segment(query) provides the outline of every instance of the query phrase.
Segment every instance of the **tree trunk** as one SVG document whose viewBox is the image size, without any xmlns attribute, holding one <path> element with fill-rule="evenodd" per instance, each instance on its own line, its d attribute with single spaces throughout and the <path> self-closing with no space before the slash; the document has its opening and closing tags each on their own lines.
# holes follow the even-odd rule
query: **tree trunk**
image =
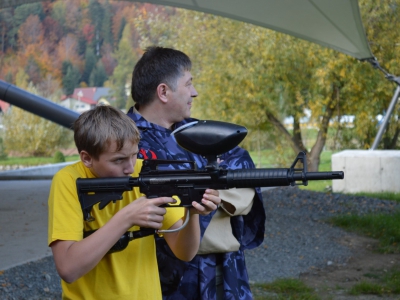
<svg viewBox="0 0 400 300">
<path fill-rule="evenodd" d="M 293 138 L 284 126 L 271 112 L 267 111 L 266 110 L 266 114 L 268 119 L 278 130 L 280 132 L 283 134 L 283 137 L 291 141 L 291 146 L 294 151 L 296 154 L 301 151 L 307 151 L 305 150 L 301 140 L 300 138 L 300 144 L 293 135 Z"/>
<path fill-rule="evenodd" d="M 384 149 L 396 149 L 397 141 L 400 135 L 400 126 L 398 125 L 397 125 L 393 136 L 391 136 L 388 134 L 389 126 L 387 127 L 386 132 L 386 133 L 383 139 Z M 391 123 L 387 124 L 390 125 L 390 124 Z"/>
<path fill-rule="evenodd" d="M 302 138 L 300 127 L 300 121 L 296 118 L 294 119 L 293 130 L 293 136 L 289 133 L 281 122 L 270 112 L 266 111 L 267 119 L 284 135 L 282 136 L 291 142 L 291 146 L 297 156 L 297 152 L 304 151 L 307 155 L 307 166 L 308 171 L 313 172 L 318 171 L 320 160 L 320 155 L 325 145 L 329 126 L 329 122 L 334 112 L 337 102 L 339 96 L 340 88 L 333 84 L 333 89 L 330 101 L 326 106 L 326 109 L 322 117 L 316 141 L 312 148 L 310 152 L 306 149 L 303 143 Z"/>
<path fill-rule="evenodd" d="M 1 42 L 2 40 L 1 52 L 4 53 L 5 47 L 5 29 L 6 31 L 5 25 L 6 24 L 2 23 L 2 27 Z"/>
<path fill-rule="evenodd" d="M 309 171 L 313 172 L 318 171 L 320 160 L 320 156 L 326 142 L 328 129 L 329 129 L 329 122 L 334 112 L 336 106 L 338 102 L 337 100 L 340 92 L 340 88 L 333 84 L 333 88 L 331 98 L 327 105 L 320 124 L 318 133 L 316 141 L 312 148 L 308 157 L 309 163 Z"/>
</svg>

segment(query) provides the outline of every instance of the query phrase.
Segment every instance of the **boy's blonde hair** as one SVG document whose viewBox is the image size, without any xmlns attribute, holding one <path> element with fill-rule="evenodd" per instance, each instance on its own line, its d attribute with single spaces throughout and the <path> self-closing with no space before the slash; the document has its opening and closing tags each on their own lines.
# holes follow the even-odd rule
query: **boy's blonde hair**
<svg viewBox="0 0 400 300">
<path fill-rule="evenodd" d="M 117 151 L 123 148 L 125 142 L 128 141 L 138 145 L 140 138 L 140 133 L 134 121 L 120 110 L 111 106 L 106 105 L 96 106 L 96 107 L 81 114 L 73 124 L 75 144 L 79 153 L 83 150 L 87 151 L 89 155 L 96 159 L 98 159 L 101 154 L 107 150 L 111 142 L 115 141 L 117 145 Z"/>
</svg>

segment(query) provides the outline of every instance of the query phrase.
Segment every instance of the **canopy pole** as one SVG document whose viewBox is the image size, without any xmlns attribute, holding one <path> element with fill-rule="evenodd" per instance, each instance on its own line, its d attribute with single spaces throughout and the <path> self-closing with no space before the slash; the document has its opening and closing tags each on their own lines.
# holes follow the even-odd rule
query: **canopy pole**
<svg viewBox="0 0 400 300">
<path fill-rule="evenodd" d="M 382 71 L 387 79 L 396 83 L 397 87 L 395 91 L 393 96 L 386 113 L 382 122 L 379 129 L 372 146 L 371 146 L 370 150 L 376 150 L 380 142 L 389 122 L 390 118 L 397 103 L 400 93 L 400 77 L 395 77 L 395 76 L 388 73 L 380 67 L 379 63 L 377 62 L 376 58 L 371 58 L 366 60 L 371 63 L 373 67 L 377 68 Z"/>
<path fill-rule="evenodd" d="M 371 147 L 370 150 L 376 150 L 381 140 L 382 136 L 386 129 L 391 115 L 392 114 L 398 100 L 398 99 L 400 92 L 400 85 L 398 85 L 396 89 L 388 109 L 380 126 L 379 130 Z"/>
</svg>

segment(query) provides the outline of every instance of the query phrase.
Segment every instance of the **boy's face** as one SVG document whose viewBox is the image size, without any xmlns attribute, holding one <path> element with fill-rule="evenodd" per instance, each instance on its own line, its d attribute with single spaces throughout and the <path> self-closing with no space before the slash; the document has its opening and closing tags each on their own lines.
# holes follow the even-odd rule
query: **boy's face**
<svg viewBox="0 0 400 300">
<path fill-rule="evenodd" d="M 99 178 L 104 177 L 119 177 L 128 176 L 133 173 L 136 160 L 138 152 L 138 145 L 129 141 L 125 141 L 124 145 L 122 149 L 116 152 L 117 146 L 116 141 L 112 141 L 107 150 L 102 153 L 97 160 L 93 158 L 84 151 L 81 152 L 81 159 L 86 166 Z"/>
</svg>

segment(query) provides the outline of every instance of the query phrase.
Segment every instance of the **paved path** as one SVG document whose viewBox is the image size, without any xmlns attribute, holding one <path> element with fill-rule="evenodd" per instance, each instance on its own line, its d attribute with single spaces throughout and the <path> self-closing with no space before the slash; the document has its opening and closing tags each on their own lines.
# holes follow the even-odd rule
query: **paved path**
<svg viewBox="0 0 400 300">
<path fill-rule="evenodd" d="M 31 261 L 51 255 L 51 251 L 47 244 L 47 203 L 51 180 L 0 180 L 0 271 Z"/>
</svg>

